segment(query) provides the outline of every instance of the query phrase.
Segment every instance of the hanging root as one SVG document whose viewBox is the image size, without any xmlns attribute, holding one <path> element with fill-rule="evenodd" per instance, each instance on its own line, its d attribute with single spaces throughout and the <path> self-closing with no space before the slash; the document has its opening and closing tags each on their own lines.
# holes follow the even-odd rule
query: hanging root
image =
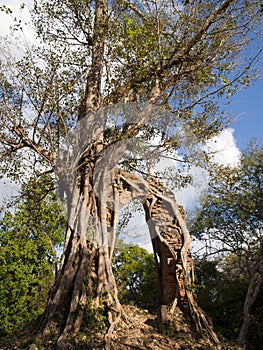
<svg viewBox="0 0 263 350">
<path fill-rule="evenodd" d="M 112 273 L 111 266 L 108 265 L 108 271 L 111 277 L 113 277 L 109 279 L 112 281 L 113 285 L 113 289 L 114 291 L 113 296 L 110 294 L 108 294 L 109 300 L 108 313 L 108 317 L 109 327 L 106 334 L 105 335 L 105 350 L 109 350 L 111 349 L 111 345 L 112 335 L 116 326 L 119 322 L 123 321 L 128 324 L 133 322 L 132 321 L 125 312 L 119 301 L 118 296 L 117 287 Z"/>
<path fill-rule="evenodd" d="M 220 347 L 220 342 L 216 334 L 213 330 L 212 326 L 208 323 L 206 316 L 200 308 L 195 306 L 196 304 L 195 300 L 194 299 L 193 294 L 191 291 L 187 291 L 187 297 L 189 306 L 191 313 L 192 318 L 195 324 L 195 329 L 196 327 L 197 332 L 203 336 L 203 330 L 205 330 L 216 345 L 218 350 L 222 347 Z"/>
<path fill-rule="evenodd" d="M 105 336 L 105 350 L 110 350 L 111 346 L 112 333 L 113 333 L 115 326 L 119 323 L 121 319 L 121 315 L 122 315 L 120 311 L 118 312 L 118 316 L 114 319 L 113 315 L 116 311 L 114 310 L 112 314 L 112 310 L 109 310 L 108 315 L 108 320 L 110 324 L 110 326 Z"/>
</svg>

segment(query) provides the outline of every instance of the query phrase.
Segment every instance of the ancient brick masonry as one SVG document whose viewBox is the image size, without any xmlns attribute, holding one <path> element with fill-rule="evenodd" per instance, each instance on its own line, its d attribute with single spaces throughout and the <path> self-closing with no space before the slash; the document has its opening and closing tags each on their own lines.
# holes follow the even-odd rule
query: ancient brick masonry
<svg viewBox="0 0 263 350">
<path fill-rule="evenodd" d="M 219 341 L 211 326 L 208 322 L 204 313 L 197 305 L 193 291 L 194 274 L 193 269 L 193 263 L 190 252 L 190 248 L 191 238 L 185 222 L 183 208 L 177 205 L 174 195 L 171 191 L 167 190 L 163 185 L 154 178 L 147 179 L 147 181 L 137 175 L 128 173 L 118 169 L 115 175 L 116 181 L 115 183 L 120 207 L 124 205 L 134 198 L 140 199 L 145 211 L 146 221 L 150 232 L 154 253 L 158 275 L 159 299 L 160 308 L 159 317 L 160 323 L 165 322 L 171 319 L 176 319 L 176 310 L 180 309 L 194 327 L 199 334 L 208 334 L 220 350 Z"/>
<path fill-rule="evenodd" d="M 151 182 L 149 182 L 149 193 L 144 204 L 148 224 L 151 236 L 157 267 L 160 289 L 160 305 L 168 305 L 176 301 L 181 306 L 185 305 L 187 301 L 185 286 L 185 278 L 181 253 L 184 242 L 184 238 L 180 226 L 170 203 L 165 199 L 168 198 L 175 203 L 174 195 L 170 191 L 166 190 L 162 184 L 153 178 Z M 188 274 L 192 277 L 192 261 L 189 250 L 187 256 L 187 264 Z M 179 207 L 181 214 L 183 218 L 183 208 Z"/>
<path fill-rule="evenodd" d="M 135 175 L 120 171 L 118 178 L 118 189 L 120 201 L 122 205 L 126 203 L 134 197 L 141 199 L 145 211 L 146 221 L 148 225 L 152 241 L 159 281 L 159 298 L 160 305 L 168 305 L 175 302 L 180 306 L 187 303 L 186 286 L 190 289 L 193 283 L 192 276 L 192 261 L 188 248 L 186 254 L 187 258 L 186 261 L 182 261 L 182 250 L 186 242 L 185 236 L 180 225 L 178 215 L 180 216 L 181 222 L 184 221 L 183 212 L 183 208 L 177 205 L 173 193 L 164 188 L 164 186 L 153 177 L 147 181 L 140 178 Z M 188 287 L 186 281 L 186 277 L 188 277 Z M 179 209 L 176 212 L 175 208 Z"/>
</svg>

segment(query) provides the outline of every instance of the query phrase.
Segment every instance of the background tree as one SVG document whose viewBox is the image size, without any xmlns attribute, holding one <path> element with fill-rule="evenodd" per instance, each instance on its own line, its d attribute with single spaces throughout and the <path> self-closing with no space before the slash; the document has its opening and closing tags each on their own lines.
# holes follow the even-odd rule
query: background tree
<svg viewBox="0 0 263 350">
<path fill-rule="evenodd" d="M 204 309 L 212 320 L 216 331 L 226 339 L 234 343 L 238 336 L 242 324 L 243 314 L 243 308 L 249 282 L 249 277 L 246 271 L 246 262 L 241 260 L 235 254 L 230 254 L 224 258 L 215 260 L 209 260 L 203 259 L 196 262 L 196 292 L 199 305 Z M 251 311 L 250 326 L 247 336 L 246 349 L 262 349 L 262 331 L 260 326 L 263 320 L 262 305 L 262 289 L 259 293 Z"/>
<path fill-rule="evenodd" d="M 37 179 L 31 179 L 22 189 L 22 198 L 17 204 L 14 211 L 6 211 L 0 222 L 0 295 L 1 300 L 0 311 L 0 336 L 12 333 L 34 319 L 44 311 L 48 292 L 53 283 L 59 262 L 58 254 L 56 250 L 63 242 L 65 219 L 54 193 L 50 188 L 50 180 L 47 176 Z"/>
<path fill-rule="evenodd" d="M 118 287 L 120 301 L 127 304 L 132 304 L 145 309 L 152 311 L 158 307 L 158 285 L 156 268 L 153 254 L 151 254 L 146 250 L 136 245 L 126 244 L 119 240 L 115 249 L 112 262 L 114 275 L 116 276 L 116 280 Z"/>
<path fill-rule="evenodd" d="M 192 143 L 204 142 L 223 128 L 229 118 L 223 114 L 222 104 L 240 85 L 247 84 L 251 76 L 250 68 L 261 49 L 248 45 L 253 38 L 261 20 L 259 1 L 226 0 L 189 2 L 184 4 L 176 1 L 147 1 L 140 3 L 130 1 L 80 0 L 35 0 L 32 12 L 34 26 L 39 39 L 35 47 L 26 48 L 22 58 L 16 59 L 5 56 L 1 63 L 1 121 L 0 128 L 2 160 L 6 171 L 21 175 L 24 169 L 41 172 L 55 170 L 57 182 L 61 185 L 62 197 L 67 199 L 68 219 L 61 265 L 46 309 L 39 326 L 39 334 L 43 339 L 51 337 L 51 326 L 56 325 L 59 331 L 57 348 L 65 348 L 69 338 L 74 338 L 79 332 L 83 318 L 90 308 L 88 301 L 92 300 L 92 308 L 98 311 L 101 297 L 105 299 L 109 325 L 106 347 L 110 347 L 110 334 L 123 313 L 118 298 L 116 284 L 112 271 L 111 262 L 116 233 L 116 225 L 119 208 L 135 197 L 145 200 L 144 207 L 154 243 L 156 262 L 161 261 L 158 267 L 160 288 L 165 303 L 171 302 L 164 281 L 165 254 L 169 252 L 173 271 L 173 281 L 181 309 L 185 305 L 184 314 L 188 313 L 198 332 L 206 328 L 214 340 L 218 341 L 200 311 L 195 306 L 191 289 L 192 262 L 188 253 L 191 239 L 180 211 L 171 193 L 167 195 L 162 186 L 149 185 L 145 172 L 160 156 L 160 151 L 180 150 Z M 177 243 L 176 252 L 166 239 L 170 224 L 174 225 L 172 234 Z M 157 155 L 144 142 L 156 139 L 156 134 L 159 138 Z M 159 222 L 157 205 L 161 205 L 167 221 Z M 199 158 L 195 151 L 193 159 Z"/>
<path fill-rule="evenodd" d="M 203 210 L 193 231 L 204 239 L 209 240 L 211 246 L 215 247 L 215 253 L 221 252 L 234 254 L 239 260 L 239 264 L 243 267 L 243 275 L 246 274 L 248 282 L 246 296 L 244 300 L 243 315 L 243 323 L 241 327 L 238 340 L 240 344 L 245 344 L 250 321 L 252 308 L 258 297 L 263 283 L 262 273 L 263 255 L 263 213 L 262 209 L 263 197 L 263 152 L 262 148 L 257 147 L 255 143 L 251 142 L 247 149 L 243 152 L 239 166 L 235 168 L 219 167 L 216 170 L 215 176 L 211 182 L 211 192 L 206 199 Z"/>
</svg>

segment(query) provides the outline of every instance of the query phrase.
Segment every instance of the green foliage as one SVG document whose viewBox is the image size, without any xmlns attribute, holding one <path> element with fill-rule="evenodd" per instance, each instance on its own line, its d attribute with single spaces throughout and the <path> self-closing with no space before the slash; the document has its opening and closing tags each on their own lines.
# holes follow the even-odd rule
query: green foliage
<svg viewBox="0 0 263 350">
<path fill-rule="evenodd" d="M 198 290 L 200 303 L 209 313 L 214 320 L 216 326 L 223 335 L 229 338 L 236 338 L 242 324 L 243 317 L 249 317 L 252 312 L 248 343 L 252 350 L 257 343 L 257 338 L 262 340 L 261 335 L 253 328 L 258 322 L 262 322 L 262 312 L 255 313 L 255 306 L 262 297 L 258 291 L 263 282 L 260 278 L 262 271 L 263 218 L 262 214 L 263 192 L 263 150 L 252 141 L 242 154 L 239 165 L 235 168 L 219 166 L 214 168 L 211 172 L 213 176 L 211 182 L 211 190 L 206 199 L 201 214 L 192 230 L 195 235 L 204 240 L 208 240 L 214 248 L 213 253 L 231 253 L 217 266 L 217 262 L 202 262 L 201 267 L 204 273 L 198 283 L 205 286 Z M 243 316 L 243 307 L 248 304 L 252 306 L 252 311 L 246 307 L 246 312 Z"/>
<path fill-rule="evenodd" d="M 133 304 L 143 308 L 147 308 L 151 310 L 158 306 L 157 276 L 155 263 L 153 255 L 146 250 L 136 245 L 126 244 L 119 240 L 113 256 L 113 269 L 118 287 L 120 300 L 124 303 Z"/>
<path fill-rule="evenodd" d="M 12 10 L 8 7 L 5 5 L 0 5 L 0 11 L 5 12 L 7 14 L 12 14 Z"/>
<path fill-rule="evenodd" d="M 44 177 L 37 179 L 31 179 L 27 185 L 22 188 L 22 198 L 15 208 L 14 212 L 6 211 L 0 222 L 0 298 L 1 302 L 0 307 L 0 334 L 1 336 L 14 331 L 33 319 L 43 311 L 47 297 L 48 290 L 53 282 L 54 275 L 58 261 L 55 247 L 62 244 L 65 221 L 60 206 L 57 202 L 54 193 L 50 187 L 51 181 L 50 177 Z"/>
<path fill-rule="evenodd" d="M 196 283 L 198 287 L 196 291 L 199 306 L 211 317 L 214 326 L 217 332 L 225 337 L 226 339 L 235 341 L 237 337 L 242 323 L 243 311 L 243 305 L 245 298 L 248 285 L 248 277 L 246 272 L 245 261 L 241 264 L 239 259 L 234 255 L 230 255 L 222 260 L 214 261 L 203 259 L 196 262 Z M 262 309 L 263 295 L 262 290 L 253 308 L 253 312 L 251 316 L 251 324 L 250 331 L 248 335 L 247 345 L 246 349 L 262 349 L 263 339 L 262 329 L 263 315 Z"/>
<path fill-rule="evenodd" d="M 198 302 L 201 308 L 203 308 L 212 319 L 215 329 L 221 334 L 228 339 L 233 340 L 237 338 L 242 319 L 242 310 L 247 286 L 243 279 L 244 276 L 229 273 L 228 269 L 224 270 L 222 268 L 219 270 L 217 261 L 212 261 L 202 260 L 196 263 L 196 281 L 199 286 L 197 289 Z"/>
<path fill-rule="evenodd" d="M 207 237 L 221 242 L 225 245 L 224 249 L 239 255 L 246 253 L 253 255 L 256 251 L 262 241 L 263 215 L 263 149 L 258 147 L 252 142 L 243 153 L 239 164 L 236 168 L 219 166 L 214 168 L 210 184 L 211 190 L 207 197 L 204 198 L 203 209 L 192 232 L 199 237 Z"/>
</svg>

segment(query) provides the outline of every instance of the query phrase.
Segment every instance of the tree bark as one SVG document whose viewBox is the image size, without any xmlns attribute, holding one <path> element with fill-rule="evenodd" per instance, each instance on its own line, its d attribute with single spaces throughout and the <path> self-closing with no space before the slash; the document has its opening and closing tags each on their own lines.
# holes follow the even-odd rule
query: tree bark
<svg viewBox="0 0 263 350">
<path fill-rule="evenodd" d="M 46 308 L 40 323 L 41 337 L 47 338 L 51 336 L 55 328 L 62 329 L 57 342 L 57 349 L 63 349 L 67 347 L 67 342 L 76 336 L 80 329 L 82 324 L 84 314 L 90 312 L 95 312 L 95 318 L 99 308 L 103 308 L 108 317 L 108 326 L 110 330 L 116 319 L 120 318 L 122 310 L 118 299 L 116 283 L 112 272 L 111 263 L 112 247 L 114 246 L 116 222 L 116 217 L 111 213 L 118 212 L 117 206 L 108 211 L 105 204 L 94 192 L 93 185 L 90 181 L 92 177 L 91 173 L 81 175 L 85 177 L 81 186 L 77 180 L 72 189 L 70 211 L 68 218 L 68 226 L 66 235 L 64 251 L 60 270 L 57 277 Z M 115 198 L 110 198 L 114 202 Z"/>
</svg>

